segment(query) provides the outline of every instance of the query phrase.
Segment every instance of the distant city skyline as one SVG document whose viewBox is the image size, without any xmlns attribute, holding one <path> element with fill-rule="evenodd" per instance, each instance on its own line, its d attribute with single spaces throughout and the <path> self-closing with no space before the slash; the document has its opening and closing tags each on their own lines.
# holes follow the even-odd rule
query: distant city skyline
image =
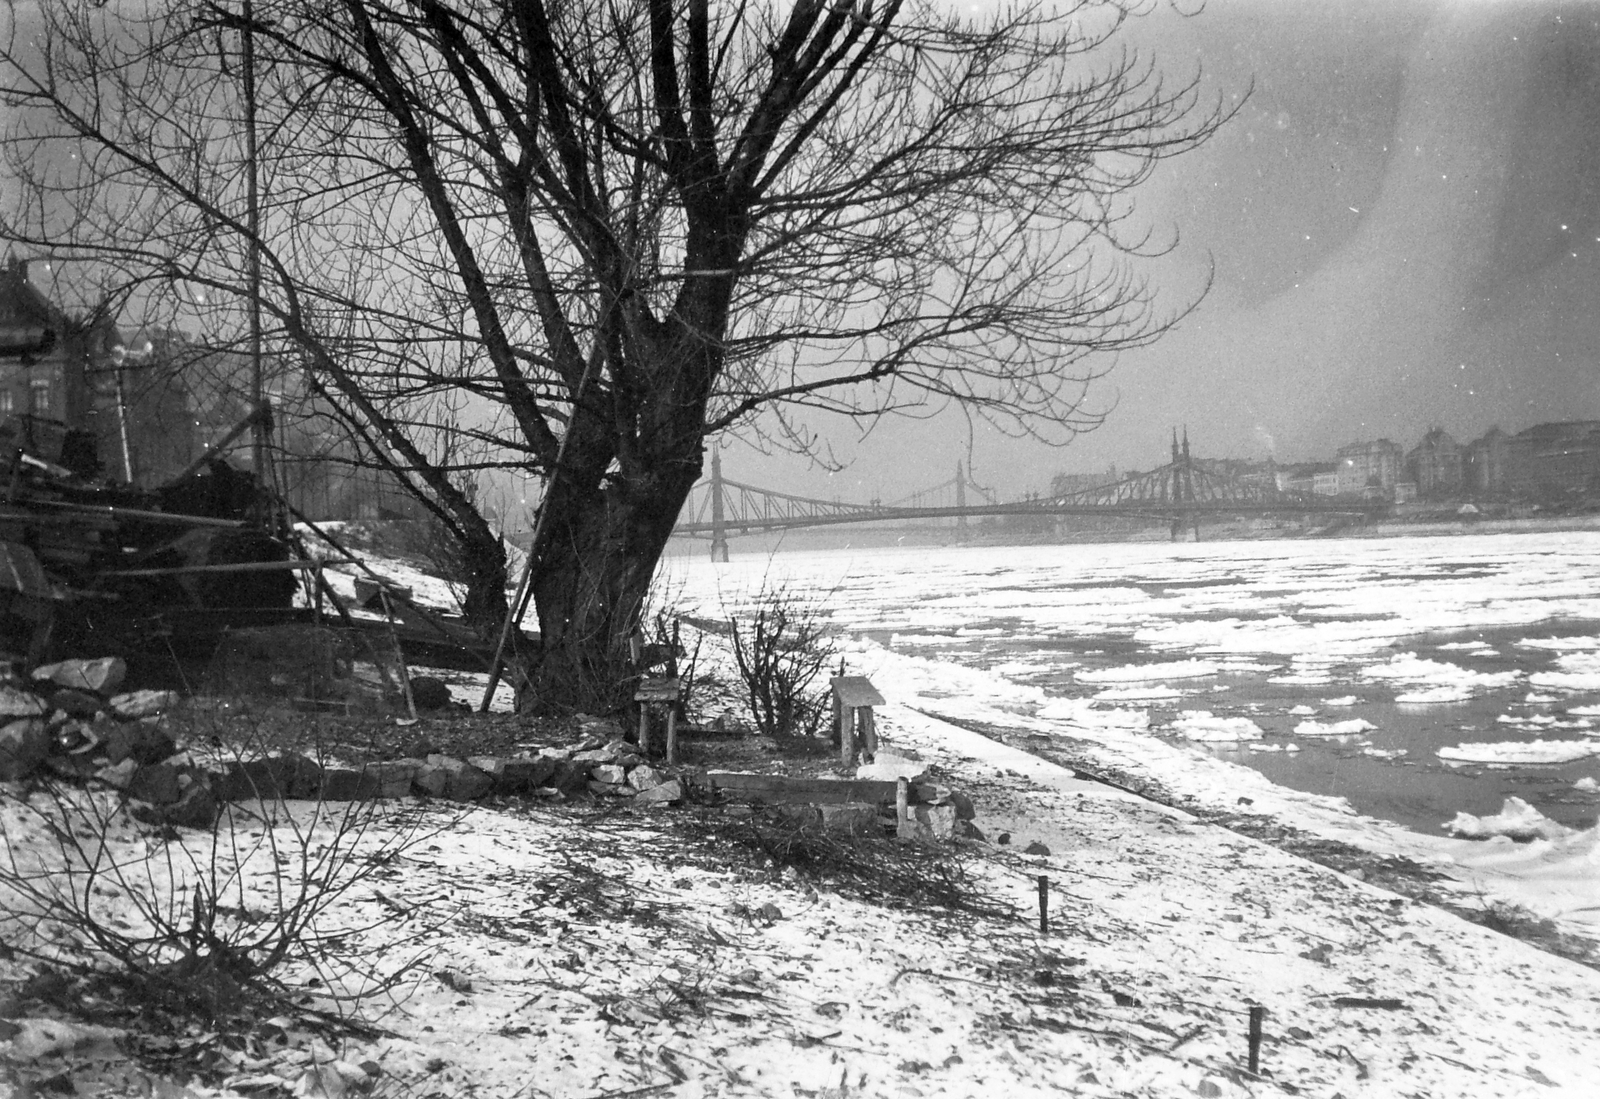
<svg viewBox="0 0 1600 1099">
<path fill-rule="evenodd" d="M 1253 0 L 1215 0 L 1185 19 L 1165 7 L 1132 23 L 1127 34 L 1175 82 L 1202 68 L 1205 88 L 1227 100 L 1250 91 L 1238 115 L 1209 146 L 1164 165 L 1138 195 L 1139 213 L 1161 240 L 1179 235 L 1172 253 L 1149 267 L 1160 301 L 1180 309 L 1211 279 L 1207 297 L 1166 339 L 1124 358 L 1089 394 L 1090 407 L 1111 408 L 1104 426 L 1059 451 L 1009 439 L 951 409 L 928 421 L 882 421 L 863 442 L 852 424 L 819 423 L 835 456 L 854 462 L 832 477 L 795 457 L 763 458 L 734 443 L 728 452 L 729 474 L 816 491 L 839 485 L 887 496 L 969 459 L 979 479 L 1046 485 L 1054 473 L 1159 465 L 1172 429 L 1187 427 L 1197 455 L 1310 461 L 1349 442 L 1387 437 L 1408 447 L 1435 425 L 1466 442 L 1495 425 L 1511 434 L 1539 422 L 1600 417 L 1600 174 L 1600 5 L 1543 0 L 1504 5 L 1452 0 L 1340 0 L 1322 5 Z"/>
</svg>

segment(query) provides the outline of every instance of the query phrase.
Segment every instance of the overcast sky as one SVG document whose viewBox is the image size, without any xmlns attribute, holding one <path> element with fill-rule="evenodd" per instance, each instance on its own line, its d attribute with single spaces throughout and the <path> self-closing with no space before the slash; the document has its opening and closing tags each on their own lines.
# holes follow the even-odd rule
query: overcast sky
<svg viewBox="0 0 1600 1099">
<path fill-rule="evenodd" d="M 1600 416 L 1600 4 L 1523 0 L 1212 0 L 1198 17 L 1179 18 L 1164 10 L 1133 30 L 1175 76 L 1202 65 L 1210 88 L 1227 96 L 1254 87 L 1240 115 L 1210 145 L 1165 167 L 1139 196 L 1145 217 L 1182 235 L 1178 251 L 1156 272 L 1171 304 L 1180 305 L 1215 264 L 1211 293 L 1179 330 L 1149 350 L 1126 356 L 1093 397 L 1117 406 L 1103 427 L 1062 451 L 1000 441 L 979 427 L 972 451 L 978 479 L 1009 494 L 1046 487 L 1053 472 L 1154 467 L 1163 461 L 1171 429 L 1186 425 L 1196 455 L 1311 460 L 1349 442 L 1387 436 L 1408 449 L 1433 425 L 1466 443 L 1494 424 L 1513 432 L 1539 422 Z M 848 425 L 830 435 L 839 454 L 859 456 L 850 470 L 832 477 L 804 469 L 804 461 L 727 456 L 727 476 L 848 497 L 880 492 L 885 499 L 948 476 L 964 453 L 966 426 L 958 415 L 933 424 L 885 424 L 862 446 Z"/>
</svg>

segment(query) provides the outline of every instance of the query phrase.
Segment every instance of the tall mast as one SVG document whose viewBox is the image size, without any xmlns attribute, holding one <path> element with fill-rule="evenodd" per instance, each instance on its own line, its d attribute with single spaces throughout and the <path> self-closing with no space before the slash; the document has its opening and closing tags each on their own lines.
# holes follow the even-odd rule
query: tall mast
<svg viewBox="0 0 1600 1099">
<path fill-rule="evenodd" d="M 253 27 L 253 0 L 243 0 L 242 57 L 245 107 L 248 255 L 248 272 L 250 311 L 251 410 L 254 415 L 261 407 L 263 399 L 261 298 L 261 274 L 259 240 L 260 223 L 256 105 L 255 59 Z M 252 427 L 251 467 L 258 486 L 265 485 L 268 419 L 257 414 Z"/>
</svg>

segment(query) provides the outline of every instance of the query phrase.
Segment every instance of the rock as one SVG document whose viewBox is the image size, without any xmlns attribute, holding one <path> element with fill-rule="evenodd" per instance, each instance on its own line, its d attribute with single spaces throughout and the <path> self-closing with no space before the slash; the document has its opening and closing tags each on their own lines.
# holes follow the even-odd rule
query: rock
<svg viewBox="0 0 1600 1099">
<path fill-rule="evenodd" d="M 828 832 L 852 835 L 878 835 L 883 829 L 877 804 L 862 802 L 819 805 L 821 827 Z"/>
<path fill-rule="evenodd" d="M 435 755 L 427 758 L 416 774 L 414 785 L 434 796 L 456 801 L 470 801 L 486 796 L 494 787 L 494 778 L 484 771 L 462 760 L 447 756 Z"/>
<path fill-rule="evenodd" d="M 957 820 L 970 821 L 975 820 L 975 807 L 970 797 L 959 791 L 940 788 L 938 795 L 934 800 L 934 804 L 949 804 L 955 808 Z"/>
<path fill-rule="evenodd" d="M 635 792 L 629 787 L 622 783 L 612 783 L 591 779 L 587 784 L 588 791 L 598 796 L 611 797 L 630 797 L 635 796 Z"/>
<path fill-rule="evenodd" d="M 653 767 L 646 765 L 639 765 L 628 772 L 627 779 L 628 784 L 635 790 L 642 791 L 650 789 L 663 783 L 666 779 L 664 775 Z"/>
<path fill-rule="evenodd" d="M 955 833 L 956 809 L 949 805 L 918 805 L 908 806 L 907 816 L 898 822 L 897 833 L 899 838 L 921 842 L 930 842 L 952 839 Z"/>
<path fill-rule="evenodd" d="M 1023 850 L 1023 854 L 1035 856 L 1049 856 L 1051 852 L 1050 848 L 1041 842 L 1037 841 L 1031 841 Z"/>
<path fill-rule="evenodd" d="M 183 794 L 184 787 L 179 782 L 181 771 L 167 762 L 141 766 L 134 774 L 125 790 L 129 798 L 159 806 L 169 805 L 177 802 Z"/>
<path fill-rule="evenodd" d="M 128 804 L 130 814 L 137 820 L 151 825 L 208 829 L 215 825 L 219 809 L 219 803 L 209 784 L 203 781 L 191 782 L 175 802 L 163 805 L 131 800 Z"/>
<path fill-rule="evenodd" d="M 972 820 L 962 819 L 958 817 L 953 834 L 958 838 L 969 839 L 985 842 L 986 838 L 983 832 L 975 824 Z"/>
<path fill-rule="evenodd" d="M 362 800 L 364 796 L 372 796 L 366 792 L 369 786 L 363 771 L 358 771 L 341 768 L 325 768 L 319 792 L 320 800 L 334 802 L 344 802 Z"/>
<path fill-rule="evenodd" d="M 41 716 L 47 713 L 47 707 L 43 699 L 29 691 L 22 690 L 10 685 L 0 685 L 0 718 L 8 718 Z"/>
<path fill-rule="evenodd" d="M 775 922 L 784 919 L 784 915 L 780 907 L 772 902 L 767 902 L 755 910 L 755 914 L 770 922 Z"/>
<path fill-rule="evenodd" d="M 999 845 L 1009 845 L 1011 842 L 1011 834 L 1008 832 L 1002 832 L 997 835 L 996 842 Z"/>
<path fill-rule="evenodd" d="M 624 784 L 627 779 L 627 773 L 623 767 L 615 764 L 603 764 L 592 768 L 591 777 L 593 781 L 607 784 L 618 785 Z"/>
<path fill-rule="evenodd" d="M 216 784 L 217 797 L 225 801 L 296 799 L 315 799 L 320 795 L 323 781 L 323 768 L 313 760 L 300 755 L 272 755 L 264 758 L 231 763 Z"/>
<path fill-rule="evenodd" d="M 444 709 L 453 701 L 449 687 L 440 679 L 430 676 L 411 676 L 410 685 L 413 703 L 419 712 L 432 712 Z"/>
<path fill-rule="evenodd" d="M 574 761 L 561 761 L 557 770 L 552 776 L 548 785 L 564 793 L 574 793 L 587 789 L 591 764 Z"/>
<path fill-rule="evenodd" d="M 573 754 L 572 749 L 568 748 L 546 747 L 539 750 L 539 756 L 545 758 L 560 761 L 566 761 L 571 759 Z"/>
<path fill-rule="evenodd" d="M 548 785 L 560 766 L 557 760 L 544 756 L 528 758 L 514 758 L 503 761 L 502 769 L 496 777 L 495 791 L 502 794 L 523 794 Z"/>
<path fill-rule="evenodd" d="M 125 758 L 118 763 L 100 768 L 95 774 L 95 778 L 117 789 L 126 790 L 141 765 L 135 758 Z"/>
<path fill-rule="evenodd" d="M 475 756 L 467 758 L 467 762 L 472 766 L 488 774 L 493 778 L 498 779 L 504 768 L 505 764 L 501 758 L 488 756 Z"/>
<path fill-rule="evenodd" d="M 106 704 L 100 696 L 85 690 L 67 687 L 53 690 L 47 698 L 47 705 L 54 711 L 58 711 L 73 717 L 88 718 L 103 710 Z"/>
<path fill-rule="evenodd" d="M 105 750 L 108 763 L 117 764 L 130 758 L 144 764 L 161 762 L 176 753 L 177 749 L 174 739 L 162 727 L 141 724 L 115 725 L 105 733 Z"/>
<path fill-rule="evenodd" d="M 94 776 L 100 768 L 100 764 L 87 755 L 67 755 L 53 754 L 45 760 L 46 768 L 59 777 L 75 782 L 81 782 Z"/>
<path fill-rule="evenodd" d="M 43 764 L 50 751 L 52 735 L 46 723 L 37 717 L 11 721 L 0 728 L 0 781 L 15 781 L 28 776 Z"/>
<path fill-rule="evenodd" d="M 672 779 L 636 794 L 635 802 L 653 806 L 662 806 L 681 801 L 684 795 L 683 785 L 679 779 Z"/>
<path fill-rule="evenodd" d="M 612 747 L 601 747 L 593 749 L 575 752 L 570 759 L 576 762 L 583 762 L 609 764 L 614 763 L 620 753 Z"/>
<path fill-rule="evenodd" d="M 134 692 L 116 695 L 111 698 L 109 704 L 112 713 L 121 718 L 130 720 L 137 718 L 153 716 L 167 712 L 177 706 L 181 700 L 181 696 L 175 691 L 152 690 L 141 690 Z"/>
<path fill-rule="evenodd" d="M 402 757 L 423 760 L 438 753 L 437 745 L 425 735 L 419 735 L 406 742 L 402 749 Z"/>
<path fill-rule="evenodd" d="M 361 773 L 361 792 L 363 798 L 397 798 L 410 796 L 415 778 L 423 764 L 423 760 L 407 758 L 366 764 Z"/>
<path fill-rule="evenodd" d="M 633 751 L 631 749 L 619 755 L 615 761 L 617 765 L 629 769 L 634 768 L 645 762 L 644 758 Z"/>
<path fill-rule="evenodd" d="M 87 691 L 102 696 L 110 696 L 120 688 L 127 674 L 127 664 L 122 658 L 114 656 L 88 660 L 70 659 L 33 669 L 32 678 L 36 681 L 46 681 L 61 687 Z"/>
</svg>

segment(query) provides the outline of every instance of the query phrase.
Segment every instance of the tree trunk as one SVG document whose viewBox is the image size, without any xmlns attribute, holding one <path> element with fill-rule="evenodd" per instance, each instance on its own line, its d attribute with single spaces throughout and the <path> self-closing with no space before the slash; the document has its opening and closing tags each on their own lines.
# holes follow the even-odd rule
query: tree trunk
<svg viewBox="0 0 1600 1099">
<path fill-rule="evenodd" d="M 612 713 L 626 705 L 630 696 L 628 640 L 638 629 L 654 572 L 687 496 L 700 475 L 703 448 L 697 436 L 683 446 L 679 459 L 655 462 L 633 475 L 575 476 L 553 494 L 534 592 L 541 634 L 540 649 L 518 699 L 518 710 Z"/>
</svg>

